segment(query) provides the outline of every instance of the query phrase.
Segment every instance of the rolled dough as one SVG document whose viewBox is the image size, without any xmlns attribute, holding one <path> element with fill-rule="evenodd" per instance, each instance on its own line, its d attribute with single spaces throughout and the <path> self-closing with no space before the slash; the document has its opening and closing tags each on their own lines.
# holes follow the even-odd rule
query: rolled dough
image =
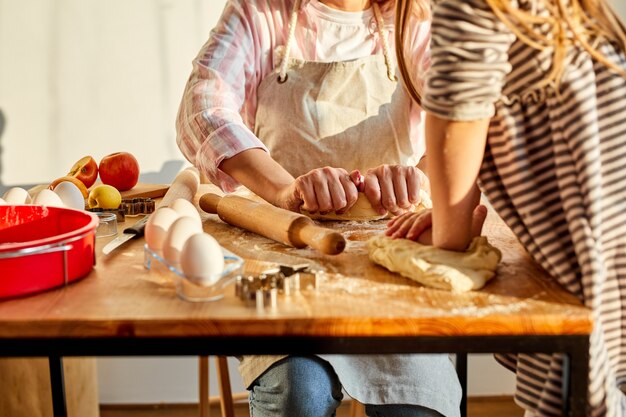
<svg viewBox="0 0 626 417">
<path fill-rule="evenodd" d="M 382 215 L 376 212 L 367 198 L 364 193 L 359 192 L 357 201 L 350 210 L 342 214 L 330 213 L 322 215 L 317 213 L 313 214 L 303 210 L 302 213 L 316 220 L 337 221 L 370 221 L 382 219 L 390 217 L 390 213 L 386 213 Z M 420 203 L 415 206 L 412 206 L 408 211 L 416 211 L 425 208 L 432 208 L 432 203 L 429 195 L 424 190 L 420 190 Z"/>
<path fill-rule="evenodd" d="M 372 261 L 390 270 L 420 283 L 426 286 L 458 292 L 463 292 L 480 289 L 485 285 L 487 281 L 494 277 L 497 265 L 501 259 L 501 252 L 490 244 L 485 236 L 475 237 L 466 252 L 447 251 L 405 239 L 394 239 L 380 234 L 368 241 L 369 256 Z"/>
</svg>

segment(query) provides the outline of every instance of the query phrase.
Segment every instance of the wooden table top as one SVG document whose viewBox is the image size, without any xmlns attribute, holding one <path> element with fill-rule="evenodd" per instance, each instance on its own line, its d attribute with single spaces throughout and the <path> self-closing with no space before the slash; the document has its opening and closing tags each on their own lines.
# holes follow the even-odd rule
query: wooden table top
<svg viewBox="0 0 626 417">
<path fill-rule="evenodd" d="M 480 291 L 458 294 L 427 288 L 373 264 L 368 258 L 365 242 L 369 236 L 385 231 L 385 221 L 361 223 L 352 222 L 324 224 L 342 232 L 349 242 L 344 253 L 334 256 L 323 255 L 311 249 L 294 249 L 223 223 L 216 215 L 203 214 L 204 230 L 214 236 L 226 248 L 246 259 L 246 266 L 257 268 L 273 263 L 294 264 L 306 263 L 325 269 L 328 273 L 316 290 L 306 289 L 287 296 L 279 294 L 277 309 L 258 312 L 235 297 L 233 287 L 229 288 L 224 298 L 215 302 L 194 303 L 182 300 L 177 296 L 171 272 L 144 269 L 143 239 L 133 240 L 105 257 L 100 250 L 110 239 L 97 239 L 97 265 L 87 277 L 66 287 L 23 298 L 0 301 L 0 338 L 173 337 L 236 336 L 389 336 L 564 335 L 589 334 L 592 326 L 590 310 L 583 308 L 578 300 L 555 284 L 530 258 L 503 222 L 493 214 L 489 216 L 484 231 L 492 243 L 502 251 L 503 259 L 496 278 Z M 215 187 L 202 185 L 197 197 L 207 191 L 215 191 Z M 130 223 L 119 223 L 120 230 Z"/>
</svg>

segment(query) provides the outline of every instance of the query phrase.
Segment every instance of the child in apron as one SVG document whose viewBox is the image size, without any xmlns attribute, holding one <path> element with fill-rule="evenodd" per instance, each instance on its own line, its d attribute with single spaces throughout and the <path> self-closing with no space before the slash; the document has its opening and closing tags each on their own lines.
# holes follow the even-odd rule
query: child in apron
<svg viewBox="0 0 626 417">
<path fill-rule="evenodd" d="M 213 39 L 223 40 L 251 34 L 248 41 L 257 43 L 283 32 L 288 35 L 260 55 L 276 63 L 267 74 L 254 80 L 246 80 L 240 88 L 252 90 L 249 83 L 254 83 L 254 94 L 245 94 L 246 102 L 254 101 L 254 116 L 248 113 L 244 103 L 242 112 L 253 132 L 242 134 L 243 124 L 222 137 L 219 132 L 233 122 L 235 109 L 240 110 L 233 97 L 237 91 L 223 81 L 229 71 L 216 76 L 220 64 L 207 64 L 216 54 L 209 41 L 199 60 L 202 64 L 192 76 L 179 113 L 179 145 L 187 157 L 226 191 L 240 182 L 274 204 L 291 208 L 278 198 L 280 185 L 292 192 L 295 184 L 311 181 L 315 197 L 320 195 L 319 183 L 323 185 L 333 205 L 325 207 L 317 201 L 319 211 L 349 209 L 350 193 L 356 196 L 357 188 L 348 173 L 359 169 L 382 190 L 384 181 L 377 181 L 380 165 L 400 174 L 391 179 L 392 188 L 398 183 L 404 184 L 405 198 L 419 191 L 419 181 L 409 181 L 422 154 L 419 144 L 419 112 L 396 79 L 383 13 L 376 2 L 367 10 L 359 12 L 339 11 L 312 0 L 302 4 L 298 1 L 269 1 L 278 9 L 269 14 L 269 22 L 259 18 L 268 2 L 231 1 L 221 21 L 231 22 L 237 16 L 247 24 L 213 32 Z M 251 416 L 321 417 L 333 415 L 340 403 L 342 387 L 350 396 L 365 404 L 368 415 L 426 417 L 459 415 L 460 389 L 454 368 L 448 355 L 326 355 L 314 357 L 245 356 L 239 368 L 250 394 Z M 313 37 L 312 48 L 321 48 L 326 32 L 313 33 L 323 24 L 349 30 L 359 26 L 379 47 L 380 52 L 338 61 L 339 53 L 327 53 L 325 61 L 306 59 L 302 55 L 294 57 L 297 44 Z M 290 24 L 274 34 L 257 34 L 249 27 L 268 25 L 288 19 Z M 223 78 L 210 86 L 220 91 L 219 104 L 207 105 L 207 79 Z M 418 51 L 425 51 L 428 36 L 422 35 Z M 340 42 L 330 42 L 338 49 L 350 46 Z M 344 201 L 338 205 L 335 195 L 343 193 Z M 239 135 L 244 139 L 229 142 L 233 135 Z M 249 65 L 261 66 L 252 58 Z M 249 77 L 255 78 L 257 71 L 250 71 Z M 392 3 L 388 2 L 386 10 L 392 11 Z M 341 39 L 351 40 L 345 33 Z"/>
<path fill-rule="evenodd" d="M 432 232 L 434 246 L 457 250 L 465 249 L 470 238 L 471 218 L 477 199 L 472 194 L 476 178 L 485 195 L 533 257 L 552 277 L 594 311 L 594 328 L 590 342 L 588 416 L 626 416 L 626 398 L 620 389 L 626 381 L 626 291 L 626 146 L 626 30 L 604 0 L 590 2 L 577 0 L 440 0 L 434 8 L 432 36 L 432 64 L 426 78 L 422 105 L 428 113 L 426 130 L 430 177 L 433 191 Z M 532 416 L 561 416 L 563 355 L 517 355 L 498 356 L 499 361 L 517 374 L 516 402 Z M 390 233 L 402 236 L 418 219 L 409 214 L 396 220 Z M 407 10 L 409 2 L 398 0 L 400 10 Z"/>
</svg>

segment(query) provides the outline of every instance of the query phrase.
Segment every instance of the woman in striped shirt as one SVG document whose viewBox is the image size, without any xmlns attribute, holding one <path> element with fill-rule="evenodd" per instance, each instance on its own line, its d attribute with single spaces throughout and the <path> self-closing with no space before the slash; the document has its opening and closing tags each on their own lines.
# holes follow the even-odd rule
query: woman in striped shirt
<svg viewBox="0 0 626 417">
<path fill-rule="evenodd" d="M 435 0 L 432 23 L 431 64 L 422 94 L 422 104 L 427 113 L 426 125 L 429 174 L 433 189 L 432 244 L 445 249 L 465 250 L 471 237 L 472 214 L 479 200 L 475 180 L 485 195 L 532 255 L 556 280 L 593 310 L 594 324 L 590 352 L 589 416 L 626 416 L 626 398 L 619 387 L 626 382 L 626 232 L 626 30 L 604 0 Z M 499 361 L 517 373 L 516 401 L 532 416 L 560 416 L 562 401 L 561 389 L 562 355 L 517 355 L 498 356 Z M 430 226 L 429 216 L 404 215 L 393 222 L 387 232 L 396 236 L 406 236 L 423 241 L 419 234 Z M 398 1 L 398 17 L 407 10 L 409 3 Z M 408 75 L 411 65 L 400 65 Z M 419 91 L 413 88 L 414 98 L 419 99 Z M 398 28 L 400 38 L 404 28 Z"/>
<path fill-rule="evenodd" d="M 415 166 L 423 154 L 420 107 L 413 103 L 396 77 L 393 50 L 393 1 L 359 0 L 229 0 L 216 28 L 198 55 L 181 104 L 177 121 L 178 143 L 183 155 L 226 192 L 242 184 L 274 205 L 293 210 L 344 211 L 350 208 L 357 196 L 357 170 L 364 173 L 364 192 L 377 210 L 398 213 L 418 201 L 422 175 Z M 282 356 L 243 356 L 239 369 L 250 392 L 251 416 L 322 417 L 334 416 L 344 391 L 366 405 L 367 415 L 420 417 L 459 416 L 460 386 L 448 355 L 331 355 L 322 357 Z M 428 21 L 414 25 L 406 43 L 415 66 L 427 66 L 429 31 Z"/>
</svg>

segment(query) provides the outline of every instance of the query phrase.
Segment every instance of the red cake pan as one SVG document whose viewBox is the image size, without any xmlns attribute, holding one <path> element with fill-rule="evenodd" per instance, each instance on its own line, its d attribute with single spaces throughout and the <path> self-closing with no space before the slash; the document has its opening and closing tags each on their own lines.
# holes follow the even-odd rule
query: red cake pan
<svg viewBox="0 0 626 417">
<path fill-rule="evenodd" d="M 15 297 L 39 292 L 68 284 L 85 276 L 92 270 L 95 263 L 95 231 L 98 224 L 97 216 L 89 212 L 67 208 L 26 205 L 0 205 L 0 298 Z"/>
</svg>

